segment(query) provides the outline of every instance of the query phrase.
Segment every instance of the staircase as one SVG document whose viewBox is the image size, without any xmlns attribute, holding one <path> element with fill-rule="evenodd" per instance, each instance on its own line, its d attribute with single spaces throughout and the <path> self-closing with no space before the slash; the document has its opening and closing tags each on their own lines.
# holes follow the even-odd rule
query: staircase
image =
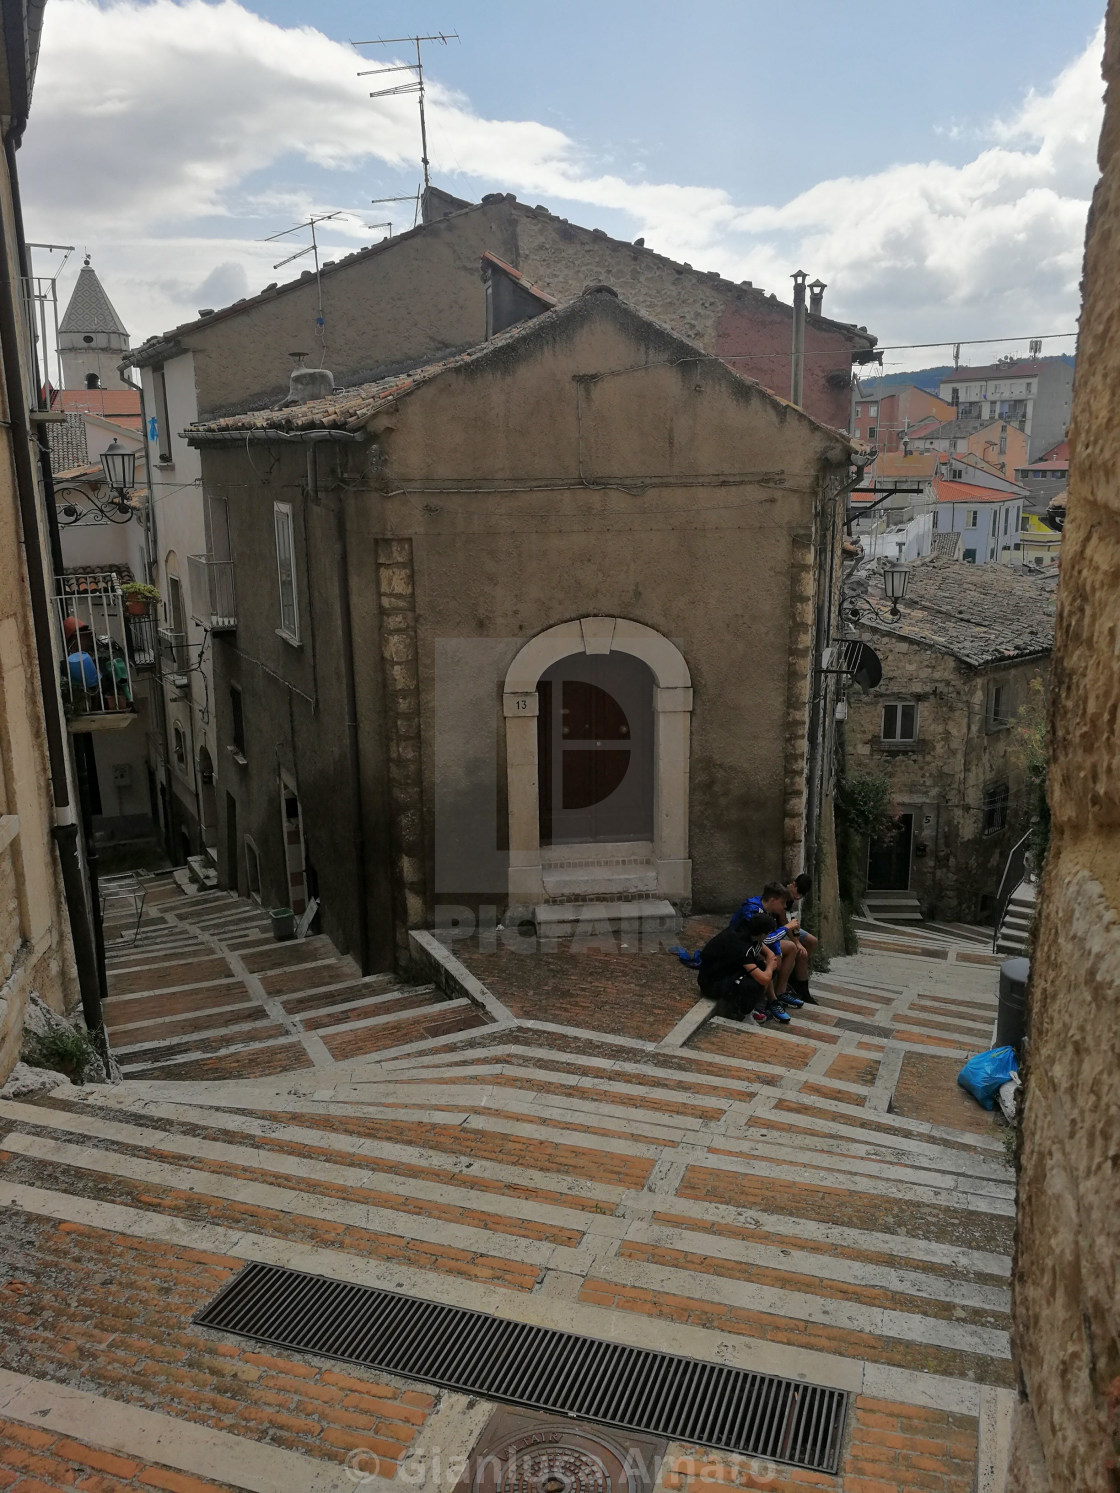
<svg viewBox="0 0 1120 1493">
<path fill-rule="evenodd" d="M 593 928 L 608 928 L 617 934 L 676 934 L 681 923 L 671 903 L 657 895 L 657 867 L 651 842 L 623 842 L 588 845 L 541 847 L 544 900 L 533 909 L 533 922 L 540 936 L 568 937 Z"/>
<path fill-rule="evenodd" d="M 901 924 L 920 924 L 922 920 L 921 910 L 917 897 L 910 891 L 869 891 L 864 893 L 864 908 L 867 916 L 877 921 Z"/>
<path fill-rule="evenodd" d="M 1010 898 L 996 937 L 995 953 L 1003 957 L 1011 957 L 1028 953 L 1037 893 L 1037 883 L 1025 879 L 1016 888 Z"/>
<path fill-rule="evenodd" d="M 124 1078 L 233 1079 L 333 1065 L 375 1051 L 427 1040 L 486 1023 L 487 1016 L 466 999 L 448 1000 L 431 985 L 405 983 L 392 973 L 366 975 L 324 935 L 279 943 L 273 940 L 267 914 L 255 903 L 222 891 L 184 891 L 177 878 L 149 878 L 144 919 L 134 940 L 135 914 L 106 919 L 106 962 L 109 990 L 104 1014 L 111 1047 Z"/>
</svg>

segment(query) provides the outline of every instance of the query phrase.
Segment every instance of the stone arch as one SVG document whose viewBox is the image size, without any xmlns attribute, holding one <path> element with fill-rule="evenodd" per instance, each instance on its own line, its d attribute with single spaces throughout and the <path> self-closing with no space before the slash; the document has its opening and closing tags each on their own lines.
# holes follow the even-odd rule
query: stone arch
<svg viewBox="0 0 1120 1493">
<path fill-rule="evenodd" d="M 690 717 L 693 701 L 691 678 L 684 656 L 672 641 L 643 624 L 620 617 L 585 617 L 554 626 L 529 639 L 510 664 L 504 683 L 503 712 L 505 717 L 509 830 L 509 895 L 512 903 L 540 902 L 544 896 L 540 841 L 537 723 L 539 712 L 538 683 L 543 673 L 555 663 L 574 654 L 628 653 L 646 663 L 654 678 L 654 828 L 653 851 L 659 896 L 678 904 L 691 896 L 691 864 L 688 854 L 688 812 Z"/>
</svg>

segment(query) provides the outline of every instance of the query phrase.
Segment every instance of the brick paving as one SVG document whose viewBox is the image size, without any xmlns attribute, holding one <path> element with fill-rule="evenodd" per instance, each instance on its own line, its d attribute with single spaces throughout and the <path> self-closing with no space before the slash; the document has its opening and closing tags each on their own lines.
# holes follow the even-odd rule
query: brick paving
<svg viewBox="0 0 1120 1493">
<path fill-rule="evenodd" d="M 481 1005 L 383 975 L 364 978 L 323 939 L 276 946 L 258 908 L 216 892 L 189 898 L 155 885 L 138 946 L 111 940 L 113 1042 L 127 1068 L 124 1085 L 53 1092 L 31 1104 L 0 1104 L 0 1392 L 13 1374 L 49 1395 L 80 1390 L 106 1407 L 91 1427 L 44 1425 L 0 1395 L 0 1488 L 170 1489 L 310 1486 L 309 1474 L 220 1479 L 185 1431 L 322 1471 L 354 1454 L 375 1457 L 382 1478 L 412 1479 L 426 1436 L 466 1454 L 471 1401 L 446 1390 L 196 1327 L 190 1318 L 248 1260 L 263 1259 L 541 1324 L 836 1385 L 852 1391 L 840 1471 L 835 1477 L 674 1445 L 661 1481 L 672 1490 L 836 1488 L 842 1493 L 971 1493 L 983 1457 L 981 1405 L 1005 1412 L 1013 1397 L 1007 1331 L 1014 1191 L 997 1124 L 954 1084 L 962 1058 L 986 1044 L 995 1004 L 995 975 L 959 944 L 885 935 L 814 982 L 819 1000 L 780 1031 L 702 1017 L 693 974 L 665 953 L 607 946 L 453 951 L 513 1014 L 499 1025 Z M 120 1418 L 126 1411 L 155 1418 L 159 1449 Z M 700 943 L 715 924 L 695 919 L 681 941 Z"/>
</svg>

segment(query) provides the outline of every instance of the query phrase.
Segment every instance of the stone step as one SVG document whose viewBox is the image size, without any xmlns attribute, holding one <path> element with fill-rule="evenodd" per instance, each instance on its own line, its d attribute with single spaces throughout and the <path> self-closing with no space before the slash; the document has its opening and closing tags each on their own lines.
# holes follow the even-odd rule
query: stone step
<svg viewBox="0 0 1120 1493">
<path fill-rule="evenodd" d="M 645 865 L 585 867 L 561 867 L 542 871 L 542 877 L 546 900 L 550 902 L 561 902 L 567 899 L 588 898 L 599 900 L 610 900 L 636 894 L 657 894 L 657 870 L 652 862 Z"/>
<path fill-rule="evenodd" d="M 609 927 L 612 933 L 647 934 L 663 933 L 674 934 L 680 929 L 681 917 L 667 900 L 655 898 L 640 898 L 630 901 L 593 901 L 563 904 L 540 903 L 534 910 L 533 920 L 539 936 L 571 937 L 583 931 Z"/>
</svg>

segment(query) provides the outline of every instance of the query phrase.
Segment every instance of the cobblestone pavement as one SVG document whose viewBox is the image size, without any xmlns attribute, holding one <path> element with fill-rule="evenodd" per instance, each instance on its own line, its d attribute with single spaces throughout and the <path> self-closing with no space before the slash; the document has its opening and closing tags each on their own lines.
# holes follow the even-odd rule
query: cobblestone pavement
<svg viewBox="0 0 1120 1493">
<path fill-rule="evenodd" d="M 0 1489 L 326 1490 L 358 1487 L 344 1464 L 357 1456 L 372 1493 L 397 1481 L 453 1493 L 446 1461 L 469 1451 L 494 1407 L 447 1390 L 201 1328 L 191 1318 L 248 1260 L 276 1263 L 523 1321 L 834 1386 L 851 1394 L 838 1477 L 672 1445 L 655 1487 L 707 1493 L 709 1486 L 864 1493 L 995 1493 L 1011 1397 L 1007 1299 L 1015 1193 L 999 1131 L 954 1085 L 959 1061 L 991 1040 L 996 974 L 964 940 L 884 936 L 813 982 L 820 1001 L 779 1032 L 713 1019 L 689 972 L 662 952 L 556 949 L 542 958 L 455 949 L 488 990 L 458 1004 L 435 989 L 364 980 L 323 941 L 274 946 L 256 908 L 215 893 L 191 900 L 160 892 L 138 944 L 114 952 L 113 1033 L 131 1073 L 119 1086 L 59 1090 L 35 1102 L 0 1105 Z"/>
</svg>

